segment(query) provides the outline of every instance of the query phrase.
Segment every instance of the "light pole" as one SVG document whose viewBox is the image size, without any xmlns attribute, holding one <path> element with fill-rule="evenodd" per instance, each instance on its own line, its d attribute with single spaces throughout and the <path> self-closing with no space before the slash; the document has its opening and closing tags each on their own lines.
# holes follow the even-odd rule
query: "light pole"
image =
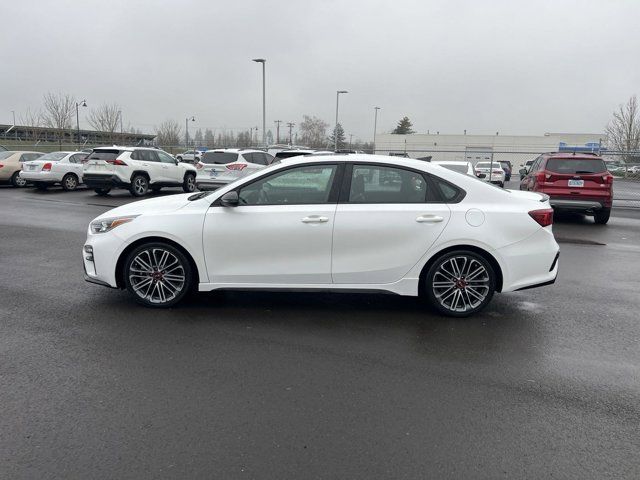
<svg viewBox="0 0 640 480">
<path fill-rule="evenodd" d="M 77 135 L 78 145 L 80 145 L 80 138 L 79 119 L 79 106 L 87 107 L 87 105 L 86 100 L 83 99 L 81 103 L 76 102 L 76 107 L 77 127 Z"/>
<path fill-rule="evenodd" d="M 376 148 L 376 138 L 377 124 L 377 120 L 378 110 L 382 107 L 375 106 L 374 109 L 375 113 L 374 120 L 374 127 L 373 146 L 373 152 L 371 153 L 375 154 Z"/>
<path fill-rule="evenodd" d="M 266 110 L 265 87 L 265 71 L 266 59 L 262 59 L 258 58 L 259 59 L 253 59 L 253 61 L 262 64 L 262 75 L 263 83 L 262 81 L 263 99 L 262 105 L 263 109 L 262 135 L 262 145 L 266 147 Z"/>
<path fill-rule="evenodd" d="M 188 149 L 189 142 L 188 123 L 190 121 L 195 122 L 195 117 L 193 116 L 189 117 L 188 116 L 185 120 L 185 145 Z"/>
<path fill-rule="evenodd" d="M 349 148 L 350 150 L 352 146 L 352 142 L 353 134 L 348 134 L 350 135 Z"/>
<path fill-rule="evenodd" d="M 15 111 L 12 111 L 13 117 L 13 121 L 14 135 L 17 142 L 17 132 L 15 116 Z"/>
<path fill-rule="evenodd" d="M 339 100 L 339 95 L 344 93 L 348 93 L 348 91 L 344 90 L 339 90 L 337 91 L 336 100 L 336 118 L 334 132 L 334 151 L 337 151 L 338 147 L 337 129 L 338 123 Z"/>
<path fill-rule="evenodd" d="M 118 112 L 120 123 L 120 135 L 121 133 L 120 141 L 123 142 L 123 125 L 122 112 L 120 109 Z"/>
</svg>

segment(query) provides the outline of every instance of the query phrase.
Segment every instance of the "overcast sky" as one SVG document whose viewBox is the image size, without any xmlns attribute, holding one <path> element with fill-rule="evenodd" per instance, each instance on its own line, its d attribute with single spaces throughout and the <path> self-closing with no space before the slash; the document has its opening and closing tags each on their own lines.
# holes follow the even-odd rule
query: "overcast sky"
<svg viewBox="0 0 640 480">
<path fill-rule="evenodd" d="M 540 134 L 546 132 L 601 132 L 616 106 L 640 90 L 640 0 L 565 1 L 473 0 L 334 1 L 218 0 L 163 1 L 159 0 L 22 0 L 0 2 L 1 30 L 0 123 L 12 123 L 11 113 L 40 108 L 42 96 L 47 91 L 68 93 L 87 100 L 89 107 L 112 101 L 122 106 L 124 123 L 149 132 L 166 118 L 183 122 L 189 114 L 197 118 L 190 128 L 241 129 L 262 125 L 262 72 L 252 58 L 267 58 L 267 128 L 275 131 L 274 120 L 300 122 L 304 114 L 319 116 L 334 126 L 336 89 L 349 90 L 340 100 L 340 120 L 346 132 L 371 141 L 375 106 L 380 106 L 378 132 L 390 131 L 401 117 L 407 114 L 418 132 L 463 133 Z"/>
</svg>

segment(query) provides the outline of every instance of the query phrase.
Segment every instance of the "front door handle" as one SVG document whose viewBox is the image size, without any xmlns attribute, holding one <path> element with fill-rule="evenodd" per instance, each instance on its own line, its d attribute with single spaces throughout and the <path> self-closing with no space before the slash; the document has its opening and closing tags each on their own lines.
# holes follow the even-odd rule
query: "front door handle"
<svg viewBox="0 0 640 480">
<path fill-rule="evenodd" d="M 416 222 L 421 223 L 438 223 L 443 221 L 445 219 L 441 216 L 434 215 L 424 214 L 426 215 L 421 215 L 416 218 Z"/>
<path fill-rule="evenodd" d="M 302 223 L 325 223 L 329 221 L 328 217 L 316 215 L 311 215 L 313 216 L 308 216 L 301 219 Z"/>
</svg>

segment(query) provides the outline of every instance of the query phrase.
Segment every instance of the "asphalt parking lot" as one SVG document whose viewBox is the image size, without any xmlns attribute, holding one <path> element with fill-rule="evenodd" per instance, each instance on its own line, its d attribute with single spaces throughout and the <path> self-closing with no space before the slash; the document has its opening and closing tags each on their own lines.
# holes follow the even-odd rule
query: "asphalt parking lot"
<svg viewBox="0 0 640 480">
<path fill-rule="evenodd" d="M 560 272 L 556 285 L 497 296 L 482 314 L 463 320 L 436 316 L 418 300 L 387 295 L 235 293 L 200 294 L 179 308 L 158 311 L 141 308 L 126 293 L 84 283 L 80 256 L 88 221 L 110 208 L 133 200 L 124 190 L 103 198 L 85 190 L 65 193 L 56 188 L 46 192 L 0 187 L 0 451 L 0 478 L 277 478 L 640 478 L 640 301 L 638 297 L 638 262 L 640 258 L 640 211 L 616 209 L 607 227 L 578 216 L 558 217 L 553 229 L 561 245 Z"/>
</svg>

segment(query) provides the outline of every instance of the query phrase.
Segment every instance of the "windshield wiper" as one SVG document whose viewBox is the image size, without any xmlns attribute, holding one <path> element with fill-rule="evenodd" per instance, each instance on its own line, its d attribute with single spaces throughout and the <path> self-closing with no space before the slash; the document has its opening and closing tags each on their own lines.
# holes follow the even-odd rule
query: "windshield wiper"
<svg viewBox="0 0 640 480">
<path fill-rule="evenodd" d="M 193 201 L 198 200 L 207 196 L 213 192 L 211 191 L 204 191 L 195 194 L 189 197 L 188 198 L 189 201 Z"/>
</svg>

